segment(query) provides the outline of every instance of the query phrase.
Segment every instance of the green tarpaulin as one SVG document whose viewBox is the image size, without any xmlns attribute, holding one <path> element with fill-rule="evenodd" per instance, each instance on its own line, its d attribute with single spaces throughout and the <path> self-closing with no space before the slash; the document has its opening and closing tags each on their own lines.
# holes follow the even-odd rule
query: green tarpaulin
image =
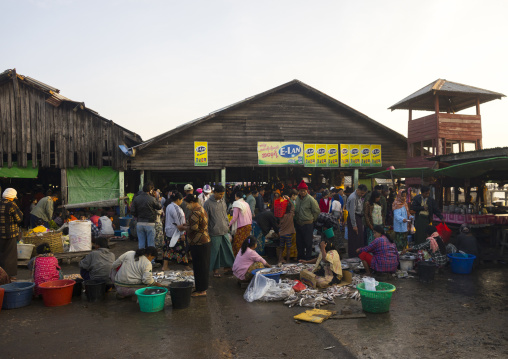
<svg viewBox="0 0 508 359">
<path fill-rule="evenodd" d="M 435 171 L 435 174 L 439 176 L 445 176 L 457 178 L 473 178 L 477 177 L 482 176 L 490 172 L 504 171 L 508 171 L 508 157 L 496 157 L 492 158 L 469 162 L 464 163 L 451 166 L 441 169 Z"/>
<path fill-rule="evenodd" d="M 110 167 L 104 167 L 99 170 L 98 168 L 76 169 L 67 169 L 68 193 L 68 204 L 72 204 L 115 199 L 119 198 L 119 173 Z"/>
<path fill-rule="evenodd" d="M 431 168 L 424 167 L 422 168 L 404 168 L 391 170 L 387 170 L 368 175 L 367 177 L 372 178 L 387 179 L 391 179 L 393 174 L 393 178 L 412 178 L 417 177 L 417 178 L 433 176 L 434 172 Z"/>
<path fill-rule="evenodd" d="M 38 168 L 32 168 L 32 161 L 27 161 L 27 168 L 21 168 L 17 166 L 17 163 L 13 162 L 12 168 L 4 167 L 0 167 L 0 177 L 13 178 L 31 178 L 29 179 L 37 178 L 38 174 Z"/>
</svg>

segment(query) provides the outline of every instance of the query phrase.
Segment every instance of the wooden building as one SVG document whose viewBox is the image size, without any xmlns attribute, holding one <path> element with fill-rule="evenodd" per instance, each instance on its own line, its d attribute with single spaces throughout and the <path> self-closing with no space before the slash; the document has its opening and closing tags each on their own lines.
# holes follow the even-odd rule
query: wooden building
<svg viewBox="0 0 508 359">
<path fill-rule="evenodd" d="M 258 141 L 299 141 L 303 143 L 326 144 L 380 144 L 382 148 L 382 166 L 404 167 L 406 160 L 407 141 L 404 136 L 337 100 L 297 80 L 293 80 L 287 83 L 211 113 L 208 115 L 185 124 L 129 149 L 131 157 L 128 161 L 128 169 L 148 171 L 147 177 L 153 180 L 160 178 L 176 182 L 194 180 L 201 183 L 222 182 L 227 171 L 227 182 L 236 182 L 267 181 L 274 178 L 292 178 L 296 180 L 309 176 L 313 178 L 322 175 L 329 178 L 331 171 L 336 175 L 352 175 L 355 170 L 348 168 L 307 168 L 302 165 L 282 166 L 269 166 L 259 165 L 257 151 Z M 194 141 L 208 141 L 208 167 L 195 167 L 194 162 Z M 379 169 L 360 168 L 360 175 L 372 172 L 379 171 Z"/>
<path fill-rule="evenodd" d="M 407 168 L 425 167 L 436 168 L 438 162 L 426 160 L 430 157 L 468 151 L 481 150 L 483 146 L 480 108 L 480 104 L 505 97 L 503 94 L 441 79 L 438 79 L 390 107 L 392 111 L 398 109 L 405 109 L 409 111 L 408 128 Z M 416 119 L 412 118 L 412 110 L 431 111 L 433 114 Z M 475 106 L 476 110 L 476 115 L 468 115 L 456 113 Z"/>
<path fill-rule="evenodd" d="M 141 142 L 140 136 L 124 128 L 101 116 L 96 112 L 86 107 L 84 103 L 71 100 L 61 95 L 59 90 L 29 77 L 20 75 L 14 70 L 7 70 L 0 74 L 0 167 L 6 166 L 11 167 L 14 161 L 18 167 L 26 167 L 30 160 L 33 167 L 47 168 L 51 167 L 63 169 L 76 167 L 81 168 L 110 166 L 117 170 L 125 168 L 126 162 L 119 145 L 133 146 Z"/>
<path fill-rule="evenodd" d="M 98 182 L 86 181 L 88 175 L 97 177 L 107 172 L 116 176 L 116 183 L 107 185 L 115 187 L 107 196 L 123 194 L 123 172 L 126 168 L 126 158 L 119 146 L 131 147 L 142 142 L 139 135 L 120 126 L 101 116 L 96 112 L 85 106 L 84 102 L 73 101 L 61 95 L 59 90 L 32 78 L 18 74 L 14 70 L 7 70 L 0 74 L 0 175 L 3 179 L 2 186 L 11 185 L 28 191 L 36 185 L 44 190 L 61 186 L 62 198 L 65 204 L 67 197 L 67 171 L 73 171 L 74 177 L 90 183 L 92 196 L 97 193 Z M 32 182 L 19 179 L 13 184 L 9 169 L 16 168 L 17 178 L 23 178 L 23 170 L 28 167 L 36 169 L 36 174 L 26 175 L 24 179 L 31 178 Z M 80 188 L 69 188 L 69 191 L 80 192 Z"/>
</svg>

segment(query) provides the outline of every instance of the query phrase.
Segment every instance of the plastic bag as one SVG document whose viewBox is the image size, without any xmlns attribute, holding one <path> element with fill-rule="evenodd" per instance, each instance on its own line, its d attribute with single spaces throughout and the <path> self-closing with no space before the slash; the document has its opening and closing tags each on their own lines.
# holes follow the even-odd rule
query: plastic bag
<svg viewBox="0 0 508 359">
<path fill-rule="evenodd" d="M 272 287 L 276 285 L 275 280 L 267 278 L 262 275 L 256 274 L 254 278 L 251 281 L 244 295 L 244 299 L 249 302 L 252 302 L 259 299 L 265 295 L 268 290 Z"/>
<path fill-rule="evenodd" d="M 449 242 L 452 232 L 446 224 L 442 223 L 440 223 L 440 224 L 436 226 L 436 228 L 440 236 L 444 242 L 445 243 Z"/>
<path fill-rule="evenodd" d="M 363 280 L 365 284 L 365 289 L 368 290 L 372 291 L 376 291 L 376 287 L 379 283 L 374 278 L 370 277 L 364 277 Z"/>
<path fill-rule="evenodd" d="M 180 232 L 177 228 L 174 233 L 169 244 L 169 247 L 173 248 L 176 244 L 180 238 L 181 236 Z"/>
<path fill-rule="evenodd" d="M 87 251 L 92 249 L 91 221 L 73 221 L 69 223 L 69 239 L 70 245 L 69 252 Z"/>
<path fill-rule="evenodd" d="M 307 286 L 300 281 L 299 280 L 295 280 L 294 283 L 295 283 L 292 288 L 295 292 L 299 292 L 307 288 Z"/>
<path fill-rule="evenodd" d="M 293 289 L 291 288 L 291 284 L 281 283 L 277 283 L 275 280 L 267 278 L 260 274 L 256 274 L 254 278 L 250 283 L 244 295 L 244 299 L 249 302 L 252 302 L 257 300 L 266 301 L 279 301 L 287 299 L 290 295 L 294 293 Z"/>
<path fill-rule="evenodd" d="M 267 302 L 270 301 L 282 301 L 287 299 L 290 295 L 295 294 L 291 284 L 283 283 L 275 283 L 275 286 L 270 286 L 266 293 L 258 300 Z"/>
</svg>

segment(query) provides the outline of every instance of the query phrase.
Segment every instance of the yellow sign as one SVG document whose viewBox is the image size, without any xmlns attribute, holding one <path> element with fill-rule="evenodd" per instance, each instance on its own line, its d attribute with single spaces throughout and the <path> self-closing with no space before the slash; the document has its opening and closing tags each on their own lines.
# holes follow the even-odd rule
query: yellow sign
<svg viewBox="0 0 508 359">
<path fill-rule="evenodd" d="M 382 167 L 381 150 L 381 145 L 371 145 L 371 166 L 374 167 Z"/>
<path fill-rule="evenodd" d="M 258 142 L 258 165 L 303 165 L 303 142 Z"/>
<path fill-rule="evenodd" d="M 370 167 L 371 165 L 371 145 L 362 145 L 360 146 L 361 160 L 361 166 L 364 167 Z"/>
<path fill-rule="evenodd" d="M 353 144 L 352 146 L 350 143 L 349 147 L 350 159 L 350 166 L 352 167 L 361 166 L 361 156 L 360 145 Z"/>
<path fill-rule="evenodd" d="M 316 167 L 316 145 L 314 144 L 304 144 L 304 166 L 307 167 Z"/>
<path fill-rule="evenodd" d="M 341 158 L 341 167 L 350 167 L 350 153 L 349 148 L 350 146 L 345 144 L 341 144 L 340 146 L 341 152 L 340 156 Z"/>
<path fill-rule="evenodd" d="M 328 165 L 328 158 L 327 145 L 325 144 L 316 144 L 316 153 L 317 167 L 327 167 Z"/>
<path fill-rule="evenodd" d="M 194 144 L 194 165 L 197 166 L 208 166 L 208 146 L 207 142 L 199 142 L 195 141 Z"/>
<path fill-rule="evenodd" d="M 328 167 L 338 167 L 339 165 L 339 157 L 338 144 L 328 144 L 327 146 L 328 160 Z"/>
</svg>

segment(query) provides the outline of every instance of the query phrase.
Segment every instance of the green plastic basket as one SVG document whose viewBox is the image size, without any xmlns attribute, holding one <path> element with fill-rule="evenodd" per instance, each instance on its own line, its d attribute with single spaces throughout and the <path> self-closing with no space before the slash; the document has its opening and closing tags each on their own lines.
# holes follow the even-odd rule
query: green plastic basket
<svg viewBox="0 0 508 359">
<path fill-rule="evenodd" d="M 160 287 L 145 287 L 139 289 L 135 291 L 139 302 L 140 310 L 143 312 L 155 312 L 162 311 L 164 308 L 165 300 L 168 289 Z M 147 289 L 164 289 L 164 293 L 157 294 L 151 295 L 144 295 L 143 292 Z"/>
<path fill-rule="evenodd" d="M 381 313 L 388 312 L 390 308 L 391 298 L 393 293 L 397 288 L 393 285 L 388 283 L 380 282 L 376 287 L 376 291 L 365 290 L 365 283 L 361 283 L 357 285 L 357 288 L 360 293 L 361 297 L 362 307 L 365 312 L 374 313 Z"/>
</svg>

